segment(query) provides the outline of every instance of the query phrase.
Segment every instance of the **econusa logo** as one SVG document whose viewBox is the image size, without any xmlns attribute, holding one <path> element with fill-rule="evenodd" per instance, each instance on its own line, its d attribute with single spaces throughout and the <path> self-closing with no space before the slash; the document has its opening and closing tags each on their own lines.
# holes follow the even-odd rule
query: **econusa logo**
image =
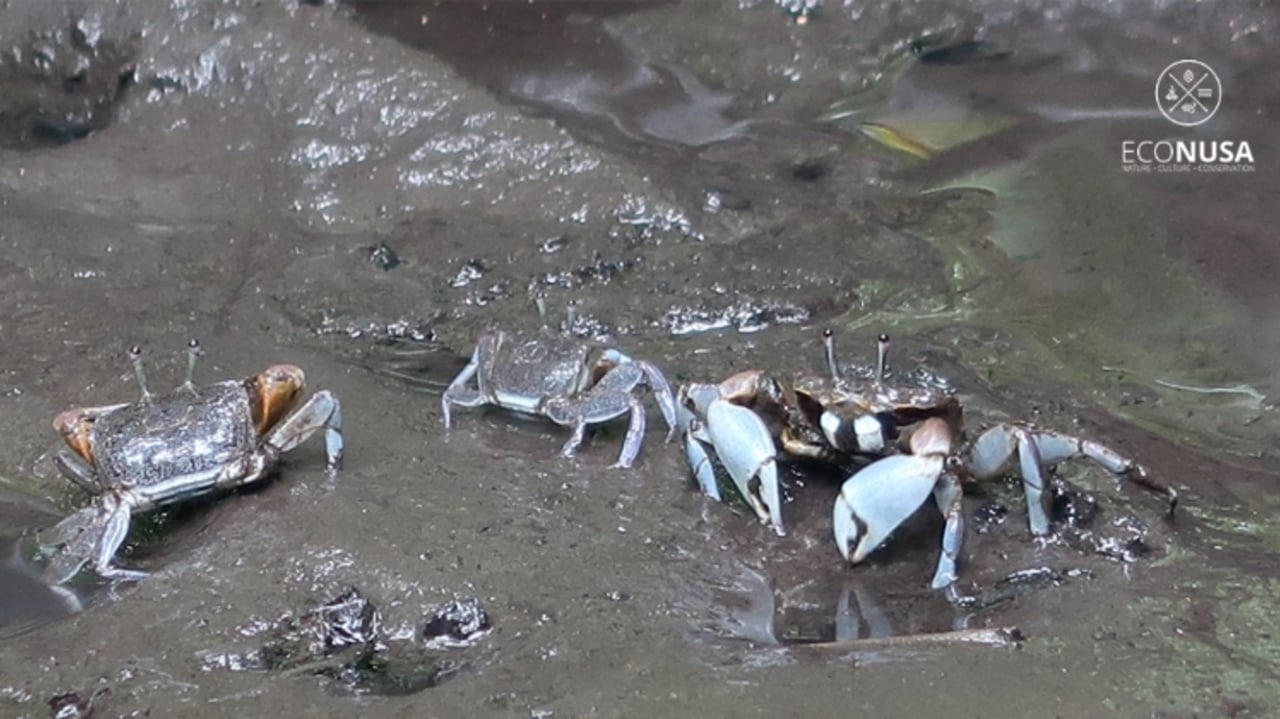
<svg viewBox="0 0 1280 719">
<path fill-rule="evenodd" d="M 1125 140 L 1121 142 L 1122 169 L 1127 172 L 1253 172 L 1254 157 L 1249 141 L 1236 139 L 1161 139 L 1157 140 Z M 1169 122 L 1184 128 L 1206 125 L 1216 115 L 1222 103 L 1223 89 L 1219 76 L 1206 64 L 1198 60 L 1184 59 L 1170 64 L 1159 76 L 1155 84 L 1155 99 L 1160 111 Z"/>
<path fill-rule="evenodd" d="M 1250 144 L 1246 141 L 1220 140 L 1216 141 L 1202 140 L 1144 140 L 1140 141 L 1126 140 L 1122 142 L 1122 161 L 1126 163 L 1191 164 L 1207 163 L 1252 164 L 1254 159 Z"/>
</svg>

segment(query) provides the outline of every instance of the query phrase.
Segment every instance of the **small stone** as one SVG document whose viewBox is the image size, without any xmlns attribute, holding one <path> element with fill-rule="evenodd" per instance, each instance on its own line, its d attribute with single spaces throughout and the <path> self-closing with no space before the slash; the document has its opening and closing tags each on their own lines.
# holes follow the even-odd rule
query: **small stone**
<svg viewBox="0 0 1280 719">
<path fill-rule="evenodd" d="M 384 271 L 388 271 L 400 265 L 401 261 L 395 251 L 384 242 L 379 242 L 378 244 L 369 248 L 368 260 Z"/>
<path fill-rule="evenodd" d="M 480 600 L 473 598 L 465 598 L 452 601 L 438 608 L 427 622 L 423 630 L 423 635 L 429 645 L 440 647 L 464 647 L 469 646 L 492 627 L 490 619 Z"/>
</svg>

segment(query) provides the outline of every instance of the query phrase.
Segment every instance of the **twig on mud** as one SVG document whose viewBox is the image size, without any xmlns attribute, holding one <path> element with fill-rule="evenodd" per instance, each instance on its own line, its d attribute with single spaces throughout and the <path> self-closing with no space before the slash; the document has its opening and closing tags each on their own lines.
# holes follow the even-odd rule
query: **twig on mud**
<svg viewBox="0 0 1280 719">
<path fill-rule="evenodd" d="M 901 649 L 964 644 L 976 644 L 990 646 L 1005 646 L 1018 645 L 1027 638 L 1016 625 L 1002 627 L 967 629 L 942 632 L 879 637 L 869 637 L 850 640 L 823 642 L 799 645 L 795 648 L 816 649 L 831 651 L 854 651 L 884 649 Z"/>
</svg>

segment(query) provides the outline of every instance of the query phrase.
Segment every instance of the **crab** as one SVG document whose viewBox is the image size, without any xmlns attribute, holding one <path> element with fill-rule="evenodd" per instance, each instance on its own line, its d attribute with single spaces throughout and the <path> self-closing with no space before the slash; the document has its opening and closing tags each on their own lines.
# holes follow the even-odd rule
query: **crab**
<svg viewBox="0 0 1280 719">
<path fill-rule="evenodd" d="M 130 358 L 142 393 L 138 402 L 68 410 L 57 415 L 52 424 L 71 450 L 59 452 L 55 461 L 60 473 L 96 497 L 93 503 L 37 535 L 38 543 L 53 554 L 43 573 L 46 581 L 55 587 L 74 577 L 90 559 L 97 574 L 109 580 L 138 580 L 147 573 L 113 566 L 114 555 L 127 537 L 131 515 L 255 482 L 267 477 L 283 455 L 324 429 L 327 467 L 331 475 L 341 467 L 343 448 L 340 405 L 329 391 L 320 391 L 295 408 L 304 388 L 304 371 L 294 365 L 275 365 L 254 376 L 197 387 L 192 381 L 200 347 L 194 339 L 189 345 L 186 380 L 173 392 L 158 396 L 148 391 L 139 348 L 130 349 Z"/>
<path fill-rule="evenodd" d="M 644 391 L 651 391 L 673 437 L 677 425 L 673 393 L 661 370 L 647 361 L 633 359 L 616 348 L 599 347 L 544 328 L 536 332 L 522 333 L 491 329 L 480 335 L 469 362 L 444 392 L 441 405 L 445 429 L 451 427 L 451 408 L 489 405 L 546 418 L 573 431 L 561 450 L 561 456 L 572 459 L 583 442 L 588 425 L 601 424 L 629 413 L 629 423 L 615 467 L 630 468 L 639 454 L 646 425 L 645 408 L 641 398 Z"/>
<path fill-rule="evenodd" d="M 1155 481 L 1144 467 L 1101 443 L 1019 422 L 1000 423 L 983 431 L 973 441 L 964 441 L 961 404 L 946 385 L 926 373 L 911 382 L 893 383 L 885 379 L 889 338 L 881 334 L 876 369 L 868 379 L 853 379 L 840 375 L 831 332 L 824 333 L 828 377 L 800 377 L 788 388 L 758 369 L 740 372 L 717 384 L 688 384 L 679 389 L 680 424 L 690 465 L 703 493 L 721 500 L 712 456 L 717 458 L 738 491 L 762 522 L 771 524 L 778 535 L 785 534 L 777 469 L 778 450 L 785 456 L 844 465 L 857 457 L 871 462 L 845 480 L 833 506 L 833 533 L 839 551 L 850 564 L 860 563 L 932 496 L 945 519 L 939 560 L 930 586 L 936 589 L 950 588 L 957 581 L 957 563 L 963 540 L 962 483 L 999 477 L 1017 468 L 1025 493 L 1030 533 L 1039 537 L 1049 534 L 1045 467 L 1073 458 L 1087 458 L 1112 473 L 1168 494 L 1171 513 L 1177 501 L 1176 491 Z"/>
</svg>

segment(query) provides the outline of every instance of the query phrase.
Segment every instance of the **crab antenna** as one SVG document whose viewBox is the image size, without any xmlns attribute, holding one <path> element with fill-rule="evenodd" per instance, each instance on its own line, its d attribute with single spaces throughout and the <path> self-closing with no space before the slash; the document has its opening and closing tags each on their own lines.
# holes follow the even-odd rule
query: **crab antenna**
<svg viewBox="0 0 1280 719">
<path fill-rule="evenodd" d="M 130 359 L 139 385 L 141 390 L 141 398 L 144 403 L 150 401 L 153 395 L 148 389 L 142 362 L 142 351 L 140 347 L 136 345 L 130 348 L 129 353 Z"/>
<path fill-rule="evenodd" d="M 539 316 L 540 324 L 543 328 L 547 328 L 547 312 L 545 295 L 540 292 L 534 295 L 534 300 Z"/>
<path fill-rule="evenodd" d="M 186 376 L 181 388 L 194 392 L 195 388 L 193 381 L 195 369 L 198 359 L 203 353 L 198 339 L 193 338 L 189 341 L 187 353 L 188 357 Z"/>
<path fill-rule="evenodd" d="M 876 378 L 877 383 L 883 381 L 887 370 L 887 362 L 890 343 L 890 337 L 886 334 L 882 334 L 878 336 L 877 347 Z"/>
<path fill-rule="evenodd" d="M 823 330 L 823 341 L 827 366 L 830 374 L 833 381 L 839 381 L 838 365 L 835 356 L 834 339 L 833 331 L 829 328 Z"/>
</svg>

